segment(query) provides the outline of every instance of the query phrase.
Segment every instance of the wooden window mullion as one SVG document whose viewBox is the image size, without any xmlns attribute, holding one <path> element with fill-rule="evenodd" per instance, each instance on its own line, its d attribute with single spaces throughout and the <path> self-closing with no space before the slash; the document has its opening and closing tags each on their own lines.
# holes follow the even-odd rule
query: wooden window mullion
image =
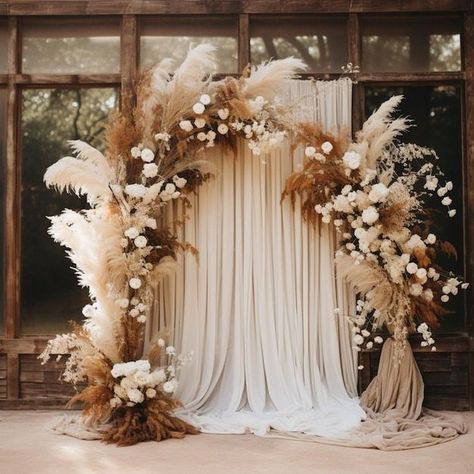
<svg viewBox="0 0 474 474">
<path fill-rule="evenodd" d="M 136 78 L 138 69 L 139 40 L 138 35 L 138 23 L 136 15 L 125 15 L 122 17 L 121 38 L 121 42 L 120 46 L 121 50 L 121 107 L 124 112 L 130 111 L 134 101 L 133 87 L 133 83 Z"/>
<path fill-rule="evenodd" d="M 249 14 L 240 14 L 239 17 L 238 40 L 238 72 L 241 73 L 245 67 L 249 64 L 251 60 L 250 53 L 250 41 Z"/>
</svg>

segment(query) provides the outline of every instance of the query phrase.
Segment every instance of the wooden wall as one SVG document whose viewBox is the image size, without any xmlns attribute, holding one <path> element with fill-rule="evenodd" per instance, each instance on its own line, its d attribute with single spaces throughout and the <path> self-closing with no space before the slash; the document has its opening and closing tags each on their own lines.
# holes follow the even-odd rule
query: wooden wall
<svg viewBox="0 0 474 474">
<path fill-rule="evenodd" d="M 138 65 L 138 24 L 142 15 L 234 15 L 239 25 L 239 65 L 241 69 L 250 61 L 249 25 L 253 15 L 269 15 L 348 14 L 349 60 L 354 64 L 360 64 L 360 15 L 365 13 L 395 15 L 408 12 L 418 15 L 430 13 L 459 15 L 464 23 L 463 71 L 456 72 L 395 74 L 391 73 L 360 73 L 358 84 L 354 88 L 354 128 L 360 127 L 364 112 L 363 86 L 369 84 L 430 84 L 449 83 L 460 84 L 464 92 L 464 151 L 466 228 L 466 274 L 472 282 L 474 262 L 474 0 L 415 0 L 403 2 L 390 0 L 247 0 L 194 1 L 190 0 L 132 0 L 68 1 L 58 0 L 42 1 L 0 1 L 0 16 L 7 19 L 9 32 L 8 55 L 9 73 L 0 77 L 0 86 L 8 88 L 8 116 L 5 197 L 5 214 L 8 218 L 8 225 L 4 225 L 4 237 L 6 254 L 5 273 L 5 329 L 0 338 L 0 408 L 62 407 L 72 392 L 72 388 L 57 381 L 62 364 L 52 361 L 42 367 L 37 358 L 49 337 L 43 336 L 23 336 L 19 333 L 20 303 L 19 197 L 20 191 L 17 125 L 19 116 L 18 93 L 21 87 L 45 84 L 54 85 L 88 85 L 92 84 L 120 86 L 122 107 L 129 107 L 132 99 L 131 87 Z M 86 17 L 92 15 L 119 15 L 122 21 L 121 75 L 89 75 L 33 76 L 20 73 L 18 53 L 19 28 L 21 17 L 33 15 L 69 15 Z M 437 353 L 426 352 L 415 339 L 412 346 L 426 382 L 426 405 L 433 408 L 474 409 L 474 300 L 470 291 L 465 326 L 461 332 L 437 335 Z M 364 367 L 360 374 L 360 388 L 364 389 L 376 372 L 379 354 L 376 350 L 361 354 L 361 363 Z M 327 79 L 333 76 L 315 74 L 316 78 Z"/>
</svg>

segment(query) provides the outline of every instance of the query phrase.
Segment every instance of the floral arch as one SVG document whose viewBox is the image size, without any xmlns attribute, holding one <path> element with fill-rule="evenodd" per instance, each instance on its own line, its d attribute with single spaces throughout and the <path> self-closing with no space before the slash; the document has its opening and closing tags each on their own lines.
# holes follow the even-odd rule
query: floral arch
<svg viewBox="0 0 474 474">
<path fill-rule="evenodd" d="M 219 146 L 235 150 L 238 139 L 244 139 L 256 159 L 291 137 L 294 147 L 303 146 L 306 158 L 303 169 L 289 178 L 282 198 L 302 197 L 302 214 L 310 221 L 333 222 L 341 239 L 335 260 L 339 271 L 360 295 L 355 315 L 341 315 L 351 321 L 355 351 L 383 342 L 377 330 L 384 325 L 393 337 L 394 365 L 400 364 L 406 351 L 408 333 L 417 329 L 423 336 L 422 345 L 436 349 L 431 331 L 443 313 L 443 303 L 468 285 L 436 265 L 436 253 L 451 250 L 448 243 L 438 241 L 426 223 L 423 199 L 436 192 L 452 217 L 456 211 L 450 208 L 451 181 L 442 182 L 434 151 L 411 144 L 400 144 L 395 139 L 408 127 L 407 119 L 391 117 L 402 97 L 392 97 L 369 118 L 353 142 L 348 137 L 323 133 L 319 124 L 294 122 L 289 105 L 274 96 L 285 80 L 293 77 L 305 65 L 293 58 L 271 62 L 245 71 L 242 77 L 211 81 L 210 72 L 214 66 L 211 46 L 201 45 L 191 50 L 183 63 L 172 73 L 172 62 L 165 60 L 142 77 L 136 88 L 137 105 L 129 115 L 118 113 L 109 122 L 105 155 L 80 140 L 70 142 L 76 156 L 63 158 L 46 170 L 45 181 L 48 186 L 86 196 L 91 209 L 76 212 L 67 210 L 51 219 L 50 235 L 66 249 L 78 273 L 79 283 L 89 289 L 92 302 L 83 309 L 85 324 L 51 340 L 41 356 L 45 362 L 53 354 L 69 354 L 63 378 L 67 382 L 86 385 L 70 402 L 83 402 L 83 416 L 91 426 L 103 424 L 101 438 L 123 446 L 150 439 L 159 440 L 197 432 L 194 427 L 172 414 L 180 402 L 173 398 L 180 366 L 186 362 L 190 355 L 179 355 L 162 339 L 157 339 L 143 360 L 144 325 L 152 301 L 151 283 L 174 271 L 176 252 L 197 250 L 177 238 L 173 229 L 159 225 L 163 209 L 175 200 L 182 200 L 213 175 L 206 158 L 206 149 Z"/>
</svg>

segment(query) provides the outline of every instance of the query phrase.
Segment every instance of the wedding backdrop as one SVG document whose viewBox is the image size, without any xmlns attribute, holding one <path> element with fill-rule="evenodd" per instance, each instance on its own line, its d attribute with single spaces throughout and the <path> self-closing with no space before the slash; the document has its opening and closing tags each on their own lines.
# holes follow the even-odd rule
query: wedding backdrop
<svg viewBox="0 0 474 474">
<path fill-rule="evenodd" d="M 306 67 L 299 59 L 289 58 L 246 68 L 241 77 L 212 81 L 215 48 L 204 43 L 190 50 L 177 70 L 168 58 L 143 75 L 136 88 L 137 104 L 133 112 L 115 114 L 108 127 L 106 154 L 79 140 L 69 142 L 76 157 L 66 157 L 49 167 L 44 176 L 46 186 L 86 196 L 90 209 L 51 217 L 50 235 L 67 249 L 81 285 L 88 287 L 92 303 L 83 307 L 84 324 L 49 341 L 40 357 L 45 364 L 53 355 L 69 355 L 62 378 L 69 383 L 86 385 L 68 404 L 83 403 L 82 415 L 59 421 L 56 431 L 87 439 L 96 437 L 120 446 L 205 432 L 271 434 L 303 437 L 351 446 L 404 449 L 444 442 L 466 431 L 460 418 L 422 412 L 423 384 L 406 336 L 415 330 L 423 336 L 422 346 L 436 350 L 431 328 L 437 326 L 447 301 L 469 285 L 436 264 L 437 254 L 455 252 L 452 246 L 432 233 L 424 200 L 436 193 L 452 218 L 452 181 L 444 181 L 434 150 L 395 141 L 409 126 L 407 118 L 392 118 L 403 96 L 392 96 L 366 121 L 352 143 L 341 123 L 347 116 L 350 80 L 324 84 L 284 82 Z M 376 332 L 385 327 L 392 335 L 383 348 L 379 372 L 359 401 L 350 397 L 343 380 L 361 346 L 370 349 L 384 340 Z M 198 261 L 197 266 L 184 261 L 174 284 L 167 279 L 177 268 L 177 254 L 188 251 Z M 186 223 L 190 193 L 195 193 L 195 218 Z M 275 211 L 275 198 L 281 195 L 280 202 L 292 200 L 287 212 Z M 158 307 L 155 323 L 144 328 L 153 307 Z M 302 146 L 303 153 L 290 174 L 295 150 Z M 213 177 L 215 167 L 222 181 L 202 189 Z M 198 242 L 204 244 L 203 265 L 199 264 Z M 189 351 L 179 355 L 175 346 Z M 295 221 L 290 211 L 302 214 Z M 184 225 L 181 240 L 176 232 Z M 316 116 L 327 124 L 311 121 Z M 334 134 L 323 130 L 332 125 Z"/>
<path fill-rule="evenodd" d="M 400 451 L 393 468 L 419 461 L 423 447 L 438 445 L 435 453 L 453 452 L 468 441 L 469 415 L 446 410 L 472 410 L 474 399 L 472 300 L 473 197 L 474 117 L 474 15 L 470 1 L 410 2 L 379 2 L 335 0 L 228 2 L 48 2 L 0 2 L 0 125 L 0 204 L 3 226 L 0 241 L 0 410 L 50 408 L 47 426 L 32 427 L 29 438 L 44 434 L 35 451 L 56 443 L 92 450 L 110 449 L 100 443 L 120 445 L 117 457 L 145 448 L 164 461 L 185 446 L 200 450 L 209 441 L 224 447 L 227 434 L 238 449 L 281 446 L 289 460 L 297 454 L 312 466 L 321 453 L 351 453 L 346 447 L 371 448 L 373 459 L 386 459 L 385 451 Z M 23 433 L 28 412 L 21 412 L 11 433 Z M 9 412 L 0 412 L 4 430 L 9 430 Z M 186 470 L 185 455 L 175 466 Z M 189 450 L 192 465 L 201 463 Z M 224 460 L 232 468 L 241 464 Z"/>
</svg>

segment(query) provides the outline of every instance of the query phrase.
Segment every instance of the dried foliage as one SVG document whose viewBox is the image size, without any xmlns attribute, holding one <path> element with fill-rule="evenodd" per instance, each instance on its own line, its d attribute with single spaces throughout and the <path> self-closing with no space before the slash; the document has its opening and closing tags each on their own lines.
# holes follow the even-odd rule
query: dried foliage
<svg viewBox="0 0 474 474">
<path fill-rule="evenodd" d="M 180 406 L 179 402 L 168 397 L 162 396 L 160 398 L 149 401 L 137 407 L 127 407 L 119 409 L 114 416 L 111 427 L 107 429 L 103 436 L 103 442 L 116 444 L 119 446 L 128 446 L 147 441 L 160 441 L 172 438 L 182 438 L 187 434 L 197 434 L 198 430 L 189 424 L 172 415 L 173 411 Z"/>
</svg>

